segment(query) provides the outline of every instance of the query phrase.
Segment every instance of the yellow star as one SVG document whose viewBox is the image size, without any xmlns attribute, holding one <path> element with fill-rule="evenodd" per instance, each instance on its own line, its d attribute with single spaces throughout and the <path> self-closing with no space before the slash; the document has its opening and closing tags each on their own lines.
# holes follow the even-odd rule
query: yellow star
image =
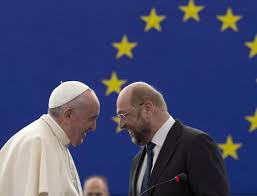
<svg viewBox="0 0 257 196">
<path fill-rule="evenodd" d="M 139 17 L 145 22 L 146 22 L 146 25 L 144 31 L 146 32 L 153 28 L 154 28 L 158 31 L 161 31 L 161 28 L 160 23 L 167 17 L 163 15 L 157 15 L 155 8 L 152 8 L 149 15 L 147 16 L 143 16 Z"/>
<path fill-rule="evenodd" d="M 121 89 L 121 86 L 126 83 L 127 80 L 119 80 L 117 77 L 117 76 L 116 72 L 112 72 L 112 74 L 110 80 L 102 80 L 102 83 L 107 86 L 106 95 L 108 95 L 112 93 L 112 92 L 116 92 L 117 94 L 120 93 Z"/>
<path fill-rule="evenodd" d="M 217 19 L 221 21 L 223 24 L 222 23 L 221 31 L 224 31 L 229 28 L 233 29 L 234 31 L 238 31 L 238 29 L 236 23 L 237 22 L 243 17 L 240 15 L 233 15 L 233 12 L 231 8 L 228 8 L 226 14 L 226 15 L 217 16 Z"/>
<path fill-rule="evenodd" d="M 227 138 L 226 143 L 224 144 L 218 144 L 219 148 L 223 151 L 223 159 L 228 158 L 226 157 L 230 156 L 235 159 L 238 159 L 238 156 L 236 151 L 243 145 L 240 143 L 233 143 L 233 140 L 231 136 L 229 135 Z"/>
<path fill-rule="evenodd" d="M 189 2 L 187 6 L 179 6 L 179 9 L 184 12 L 183 22 L 184 20 L 184 22 L 191 18 L 197 21 L 200 21 L 199 15 L 198 15 L 200 11 L 202 11 L 204 8 L 204 6 L 197 6 L 194 4 L 194 0 L 189 0 Z"/>
<path fill-rule="evenodd" d="M 246 42 L 245 45 L 249 48 L 251 49 L 249 56 L 251 58 L 255 56 L 256 54 L 257 56 L 257 35 L 256 33 L 255 40 L 251 42 Z"/>
<path fill-rule="evenodd" d="M 122 130 L 119 125 L 120 119 L 116 116 L 117 117 L 113 117 L 112 120 L 116 123 L 117 123 L 118 126 L 116 128 L 116 132 L 118 133 L 122 131 Z"/>
<path fill-rule="evenodd" d="M 118 50 L 116 57 L 117 58 L 119 58 L 125 55 L 130 58 L 133 58 L 133 55 L 131 50 L 137 46 L 137 43 L 135 42 L 129 42 L 127 37 L 125 34 L 122 38 L 121 42 L 115 42 L 111 45 Z"/>
<path fill-rule="evenodd" d="M 255 114 L 252 116 L 246 116 L 245 119 L 251 123 L 251 125 L 249 129 L 249 132 L 252 132 L 256 130 L 257 128 L 257 110 L 256 108 Z"/>
</svg>

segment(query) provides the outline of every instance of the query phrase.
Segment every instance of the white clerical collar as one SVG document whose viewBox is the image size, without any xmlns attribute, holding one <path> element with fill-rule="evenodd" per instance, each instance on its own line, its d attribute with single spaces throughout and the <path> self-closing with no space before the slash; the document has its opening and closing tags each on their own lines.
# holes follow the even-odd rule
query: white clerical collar
<svg viewBox="0 0 257 196">
<path fill-rule="evenodd" d="M 155 144 L 160 147 L 162 147 L 163 144 L 169 131 L 175 122 L 175 121 L 171 115 L 168 119 L 157 132 L 156 132 L 151 141 Z"/>
<path fill-rule="evenodd" d="M 59 141 L 64 147 L 68 147 L 68 146 L 70 143 L 70 141 L 68 137 L 64 131 L 56 121 L 48 114 L 45 114 L 40 117 L 49 125 L 51 130 L 52 130 L 54 135 L 56 136 Z"/>
</svg>

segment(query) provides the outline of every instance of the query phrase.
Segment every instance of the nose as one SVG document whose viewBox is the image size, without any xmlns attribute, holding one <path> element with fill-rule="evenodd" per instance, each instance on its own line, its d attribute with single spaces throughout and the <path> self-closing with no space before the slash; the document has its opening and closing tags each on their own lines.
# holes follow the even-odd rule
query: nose
<svg viewBox="0 0 257 196">
<path fill-rule="evenodd" d="M 123 118 L 119 118 L 119 125 L 120 129 L 124 129 L 126 124 L 124 120 L 121 119 Z"/>
<path fill-rule="evenodd" d="M 96 130 L 96 120 L 95 120 L 90 127 L 91 130 L 94 131 Z"/>
</svg>

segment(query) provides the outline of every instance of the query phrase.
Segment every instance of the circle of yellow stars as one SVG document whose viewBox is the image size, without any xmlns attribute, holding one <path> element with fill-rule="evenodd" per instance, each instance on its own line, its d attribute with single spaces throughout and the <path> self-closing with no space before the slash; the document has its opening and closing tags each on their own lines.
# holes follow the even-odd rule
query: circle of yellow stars
<svg viewBox="0 0 257 196">
<path fill-rule="evenodd" d="M 217 20 L 222 23 L 220 30 L 222 32 L 226 31 L 230 29 L 235 32 L 239 31 L 237 24 L 239 21 L 243 19 L 243 16 L 234 14 L 234 12 L 231 7 L 228 7 L 226 11 L 223 15 L 216 15 Z M 125 33 L 122 37 L 120 42 L 113 42 L 112 45 L 117 51 L 116 55 L 116 59 L 121 59 L 119 58 L 126 57 L 130 59 L 130 60 L 134 58 L 133 51 L 139 44 L 136 42 L 129 41 L 128 37 Z M 148 15 L 138 17 L 145 23 L 144 33 L 155 29 L 158 33 L 162 31 L 161 23 L 168 18 L 164 15 L 158 14 L 155 8 L 152 8 Z M 205 8 L 205 6 L 195 4 L 194 0 L 189 0 L 187 5 L 182 5 L 177 8 L 184 13 L 182 21 L 185 22 L 192 20 L 200 23 L 200 14 Z M 240 159 L 239 158 L 237 152 L 244 144 L 239 143 L 235 143 L 231 135 L 228 135 L 225 143 L 218 144 L 219 148 L 221 149 L 223 158 L 231 157 L 236 160 Z M 106 95 L 110 95 L 111 93 L 115 93 L 119 94 L 123 86 L 128 80 L 120 80 L 118 77 L 116 72 L 112 72 L 110 79 L 105 79 L 101 81 L 107 88 Z M 247 41 L 243 44 L 250 49 L 249 58 L 256 57 L 257 53 L 257 33 L 255 37 L 252 41 Z M 257 107 L 254 115 L 245 116 L 245 120 L 247 120 L 250 124 L 249 132 L 251 133 L 257 130 Z M 113 117 L 112 120 L 118 124 L 120 123 L 118 117 Z M 117 125 L 116 131 L 119 132 L 122 130 Z"/>
</svg>

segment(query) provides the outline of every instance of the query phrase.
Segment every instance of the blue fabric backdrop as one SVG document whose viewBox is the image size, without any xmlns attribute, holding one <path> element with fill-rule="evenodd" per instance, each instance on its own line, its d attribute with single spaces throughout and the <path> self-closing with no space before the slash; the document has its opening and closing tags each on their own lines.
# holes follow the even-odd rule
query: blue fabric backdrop
<svg viewBox="0 0 257 196">
<path fill-rule="evenodd" d="M 163 93 L 172 115 L 187 124 L 206 131 L 214 138 L 219 145 L 224 158 L 230 181 L 231 190 L 234 195 L 257 195 L 257 144 L 257 104 L 256 81 L 257 71 L 257 1 L 252 0 L 236 1 L 226 0 L 222 1 L 200 0 L 164 0 L 152 1 L 134 0 L 126 1 L 114 0 L 104 1 L 30 0 L 9 0 L 0 2 L 0 49 L 1 113 L 0 148 L 17 131 L 47 111 L 48 98 L 51 92 L 61 81 L 78 80 L 90 85 L 96 92 L 101 102 L 101 112 L 96 132 L 88 135 L 84 144 L 76 148 L 71 148 L 82 182 L 88 175 L 99 174 L 108 177 L 111 193 L 116 194 L 127 194 L 130 163 L 138 148 L 132 144 L 126 131 L 116 132 L 117 124 L 113 119 L 116 114 L 115 101 L 120 90 L 125 85 L 135 81 L 144 81 L 150 83 Z"/>
</svg>

